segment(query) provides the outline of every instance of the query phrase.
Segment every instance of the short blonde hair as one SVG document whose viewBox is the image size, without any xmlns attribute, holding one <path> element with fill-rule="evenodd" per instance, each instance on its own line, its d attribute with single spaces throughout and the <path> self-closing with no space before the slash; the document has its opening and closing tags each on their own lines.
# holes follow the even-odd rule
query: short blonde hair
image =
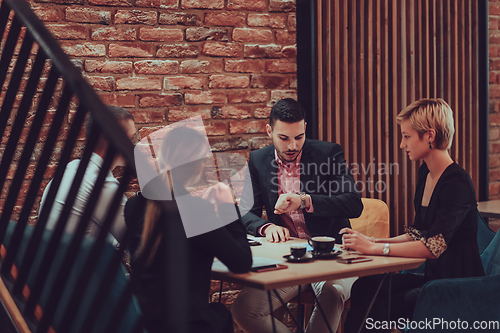
<svg viewBox="0 0 500 333">
<path fill-rule="evenodd" d="M 414 102 L 409 105 L 398 114 L 397 119 L 398 124 L 407 119 L 409 119 L 413 129 L 417 131 L 420 137 L 429 130 L 433 128 L 436 132 L 436 136 L 434 146 L 437 149 L 449 149 L 452 144 L 453 136 L 455 131 L 454 126 L 453 112 L 450 106 L 441 98 L 429 99 L 431 98 L 425 98 Z"/>
</svg>

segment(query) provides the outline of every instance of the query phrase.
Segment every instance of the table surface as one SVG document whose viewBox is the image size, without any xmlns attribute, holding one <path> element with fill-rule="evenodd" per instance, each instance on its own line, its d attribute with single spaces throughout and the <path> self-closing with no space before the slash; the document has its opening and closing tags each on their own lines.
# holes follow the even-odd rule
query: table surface
<svg viewBox="0 0 500 333">
<path fill-rule="evenodd" d="M 482 216 L 486 218 L 500 218 L 500 200 L 492 200 L 488 201 L 478 202 L 478 209 Z"/>
<path fill-rule="evenodd" d="M 294 263 L 286 262 L 283 256 L 290 253 L 290 247 L 292 244 L 305 243 L 303 239 L 295 239 L 282 243 L 268 243 L 265 239 L 261 239 L 262 246 L 252 246 L 252 253 L 254 257 L 262 257 L 276 259 L 281 259 L 288 268 L 286 269 L 263 272 L 252 272 L 240 274 L 236 274 L 221 270 L 212 270 L 212 278 L 240 284 L 258 289 L 267 290 L 292 286 L 307 284 L 314 282 L 350 277 L 379 274 L 415 268 L 421 265 L 426 260 L 422 258 L 409 258 L 378 256 L 369 256 L 374 260 L 365 262 L 346 264 L 340 263 L 335 260 L 315 260 L 304 263 Z M 357 256 L 360 254 L 344 251 L 340 257 L 348 257 Z"/>
</svg>

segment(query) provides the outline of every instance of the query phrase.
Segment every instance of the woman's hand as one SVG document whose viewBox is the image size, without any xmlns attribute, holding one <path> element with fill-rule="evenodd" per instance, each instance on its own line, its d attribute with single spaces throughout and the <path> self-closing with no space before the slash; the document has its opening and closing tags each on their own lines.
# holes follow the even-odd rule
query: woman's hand
<svg viewBox="0 0 500 333">
<path fill-rule="evenodd" d="M 340 232 L 342 236 L 344 248 L 353 250 L 358 251 L 364 254 L 374 254 L 374 242 L 368 237 L 364 235 L 357 231 L 353 230 L 349 228 L 343 228 Z"/>
<path fill-rule="evenodd" d="M 234 199 L 231 191 L 228 185 L 220 182 L 212 186 L 203 194 L 202 198 L 211 202 L 215 204 L 228 203 L 234 203 Z"/>
</svg>

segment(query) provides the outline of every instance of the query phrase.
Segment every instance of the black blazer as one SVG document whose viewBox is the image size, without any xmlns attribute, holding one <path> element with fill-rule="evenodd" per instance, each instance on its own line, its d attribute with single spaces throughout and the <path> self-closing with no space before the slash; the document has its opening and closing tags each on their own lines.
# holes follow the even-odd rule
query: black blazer
<svg viewBox="0 0 500 333">
<path fill-rule="evenodd" d="M 327 235 L 335 238 L 340 243 L 339 231 L 345 227 L 350 227 L 349 218 L 360 217 L 363 207 L 360 196 L 356 188 L 355 182 L 349 170 L 344 157 L 343 149 L 338 144 L 322 141 L 305 139 L 301 161 L 301 174 L 300 179 L 302 191 L 311 196 L 314 212 L 309 214 L 304 210 L 306 226 L 312 236 Z M 277 163 L 275 159 L 274 146 L 271 145 L 250 153 L 249 168 L 253 192 L 253 205 L 249 212 L 241 218 L 248 233 L 259 237 L 258 230 L 265 224 L 269 222 L 283 226 L 282 219 L 274 213 L 274 207 L 278 197 Z M 268 221 L 261 217 L 263 205 L 267 213 Z"/>
<path fill-rule="evenodd" d="M 483 276 L 484 272 L 479 253 L 477 241 L 477 231 L 478 225 L 476 196 L 471 178 L 458 164 L 454 163 L 447 167 L 439 179 L 433 191 L 425 216 L 423 217 L 421 206 L 426 179 L 429 172 L 425 162 L 419 169 L 414 203 L 416 214 L 412 228 L 418 230 L 419 236 L 426 240 L 436 237 L 442 237 L 446 243 L 446 249 L 437 259 L 427 259 L 425 267 L 425 275 L 427 281 L 435 279 Z"/>
</svg>

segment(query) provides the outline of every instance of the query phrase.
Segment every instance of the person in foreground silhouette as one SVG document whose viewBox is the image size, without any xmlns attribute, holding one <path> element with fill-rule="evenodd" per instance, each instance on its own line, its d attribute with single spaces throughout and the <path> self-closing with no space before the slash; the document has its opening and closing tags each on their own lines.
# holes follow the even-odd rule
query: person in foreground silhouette
<svg viewBox="0 0 500 333">
<path fill-rule="evenodd" d="M 221 183 L 211 187 L 201 198 L 196 196 L 197 188 L 202 172 L 205 158 L 196 158 L 204 154 L 200 150 L 206 138 L 194 129 L 180 127 L 169 131 L 163 140 L 160 154 L 160 174 L 153 182 L 162 181 L 169 188 L 173 188 L 173 199 L 167 202 L 170 209 L 163 211 L 159 201 L 146 199 L 140 193 L 128 200 L 125 209 L 125 219 L 128 226 L 139 222 L 130 247 L 132 258 L 132 273 L 138 280 L 139 289 L 137 293 L 149 333 L 170 332 L 167 314 L 171 309 L 167 308 L 167 285 L 170 275 L 175 273 L 181 263 L 167 262 L 167 251 L 175 251 L 165 240 L 165 231 L 175 229 L 169 227 L 176 223 L 180 232 L 171 236 L 175 238 L 185 238 L 187 245 L 187 252 L 183 257 L 187 258 L 187 270 L 188 274 L 187 291 L 184 296 L 187 302 L 187 325 L 189 333 L 226 333 L 233 332 L 233 324 L 230 311 L 221 303 L 208 303 L 212 264 L 215 256 L 233 272 L 238 273 L 248 272 L 252 263 L 251 252 L 242 223 L 239 219 L 209 232 L 187 238 L 182 225 L 184 216 L 179 209 L 180 200 L 188 200 L 191 212 L 197 212 L 198 220 L 194 222 L 202 223 L 227 211 L 235 210 L 233 196 L 228 186 Z M 187 157 L 195 161 L 170 169 L 170 164 Z"/>
</svg>

